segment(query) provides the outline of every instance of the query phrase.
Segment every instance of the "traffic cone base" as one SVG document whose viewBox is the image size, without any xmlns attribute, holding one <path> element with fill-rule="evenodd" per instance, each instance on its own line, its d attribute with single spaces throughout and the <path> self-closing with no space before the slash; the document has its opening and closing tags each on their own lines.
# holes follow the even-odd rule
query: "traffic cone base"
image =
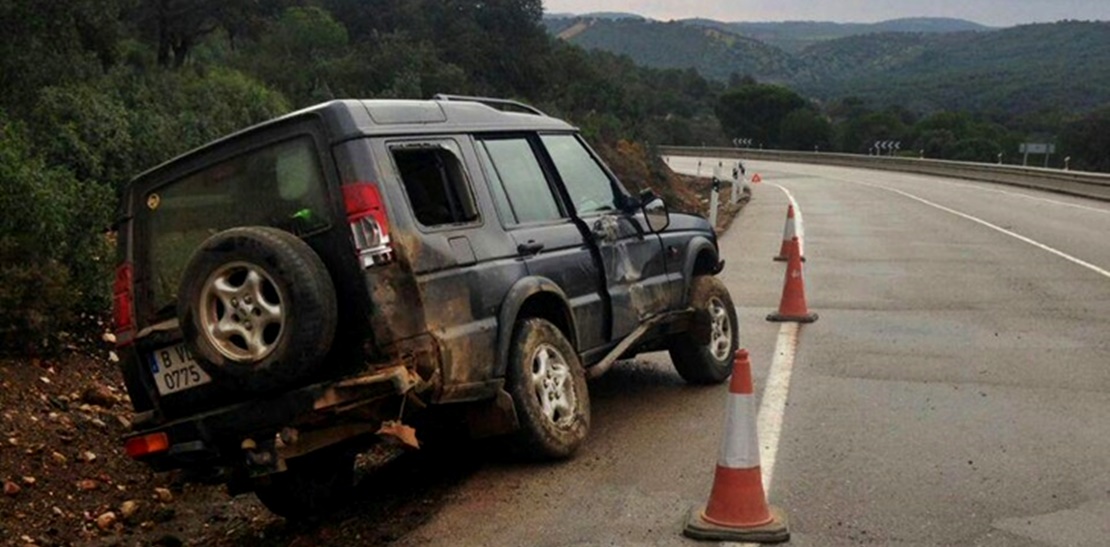
<svg viewBox="0 0 1110 547">
<path fill-rule="evenodd" d="M 706 520 L 704 516 L 705 507 L 696 507 L 689 512 L 683 532 L 685 536 L 696 540 L 738 542 L 765 543 L 781 543 L 789 541 L 790 537 L 786 513 L 774 506 L 769 506 L 770 520 L 765 524 L 747 527 L 723 526 Z"/>
<path fill-rule="evenodd" d="M 806 315 L 794 316 L 796 315 L 785 315 L 777 313 L 767 315 L 766 320 L 770 322 L 794 322 L 806 324 L 815 322 L 819 319 L 819 315 L 816 313 L 810 313 Z"/>
</svg>

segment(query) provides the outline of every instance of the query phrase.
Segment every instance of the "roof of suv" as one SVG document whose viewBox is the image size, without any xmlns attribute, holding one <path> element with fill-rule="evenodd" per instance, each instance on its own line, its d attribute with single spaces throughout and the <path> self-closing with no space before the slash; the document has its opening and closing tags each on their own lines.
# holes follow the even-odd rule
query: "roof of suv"
<svg viewBox="0 0 1110 547">
<path fill-rule="evenodd" d="M 551 131 L 574 131 L 574 127 L 564 121 L 551 117 L 520 103 L 491 99 L 454 97 L 450 99 L 416 100 L 377 99 L 373 100 L 334 100 L 309 107 L 238 131 L 180 155 L 142 173 L 135 178 L 140 179 L 178 162 L 220 146 L 227 141 L 237 140 L 279 124 L 297 119 L 316 118 L 324 122 L 332 142 L 367 136 L 442 134 L 470 132 Z M 508 112 L 491 107 L 484 102 L 502 103 L 529 112 Z"/>
</svg>

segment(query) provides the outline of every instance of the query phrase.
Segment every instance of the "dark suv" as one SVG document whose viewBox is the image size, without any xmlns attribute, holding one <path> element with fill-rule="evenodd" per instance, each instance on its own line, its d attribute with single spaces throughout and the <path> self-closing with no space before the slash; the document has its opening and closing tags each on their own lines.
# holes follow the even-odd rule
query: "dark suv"
<svg viewBox="0 0 1110 547">
<path fill-rule="evenodd" d="M 737 343 L 737 321 L 729 293 L 714 275 L 722 269 L 714 232 L 702 217 L 668 213 L 665 203 L 648 193 L 631 196 L 570 125 L 513 101 L 439 95 L 431 101 L 343 100 L 314 106 L 220 139 L 137 176 L 124 195 L 119 223 L 119 262 L 114 287 L 117 342 L 123 349 L 122 370 L 135 409 L 134 431 L 125 439 L 127 454 L 160 470 L 183 469 L 190 480 L 226 483 L 233 494 L 253 490 L 272 511 L 291 517 L 325 510 L 351 485 L 354 456 L 388 435 L 416 445 L 410 419 L 428 407 L 444 409 L 473 437 L 508 435 L 520 452 L 539 458 L 569 457 L 587 435 L 591 415 L 586 379 L 639 352 L 668 349 L 679 374 L 691 383 L 717 383 L 726 379 Z"/>
</svg>

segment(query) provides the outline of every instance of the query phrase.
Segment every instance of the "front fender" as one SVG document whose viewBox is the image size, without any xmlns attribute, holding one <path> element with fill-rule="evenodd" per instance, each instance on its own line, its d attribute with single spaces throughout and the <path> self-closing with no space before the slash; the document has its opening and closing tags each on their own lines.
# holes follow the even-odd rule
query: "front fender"
<svg viewBox="0 0 1110 547">
<path fill-rule="evenodd" d="M 684 258 L 683 273 L 684 287 L 682 304 L 686 306 L 690 287 L 696 272 L 701 273 L 715 274 L 721 271 L 723 264 L 720 260 L 717 246 L 706 236 L 699 235 L 692 238 L 686 247 L 686 253 Z M 703 262 L 699 267 L 699 257 L 707 257 L 702 258 Z"/>
</svg>

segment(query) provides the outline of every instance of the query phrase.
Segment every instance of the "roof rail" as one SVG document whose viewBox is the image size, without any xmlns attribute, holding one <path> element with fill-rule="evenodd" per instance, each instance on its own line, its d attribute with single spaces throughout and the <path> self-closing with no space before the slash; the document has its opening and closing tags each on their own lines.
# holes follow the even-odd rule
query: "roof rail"
<svg viewBox="0 0 1110 547">
<path fill-rule="evenodd" d="M 435 94 L 431 100 L 444 101 L 463 101 L 480 103 L 494 108 L 503 107 L 514 108 L 528 113 L 548 117 L 545 113 L 534 107 L 514 100 L 485 97 L 447 94 Z"/>
</svg>

